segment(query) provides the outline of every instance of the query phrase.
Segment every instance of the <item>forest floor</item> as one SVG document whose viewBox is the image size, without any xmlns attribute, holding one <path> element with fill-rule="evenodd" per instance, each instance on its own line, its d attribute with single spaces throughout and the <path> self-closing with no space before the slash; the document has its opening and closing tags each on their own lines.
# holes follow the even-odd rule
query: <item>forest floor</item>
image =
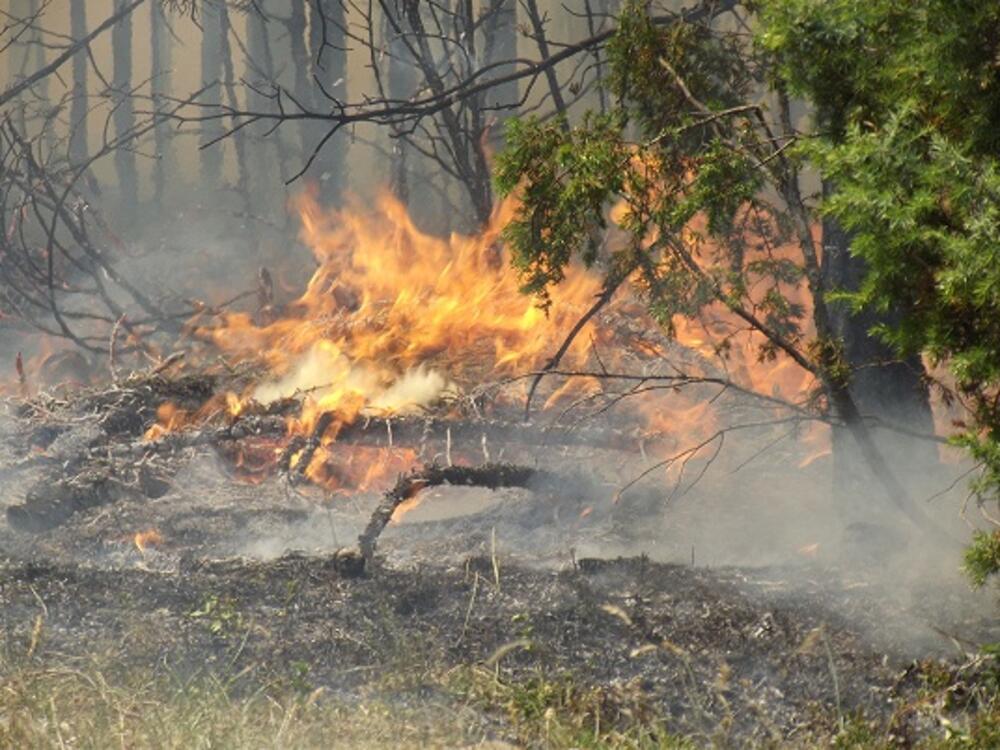
<svg viewBox="0 0 1000 750">
<path fill-rule="evenodd" d="M 1000 727 L 995 698 L 996 665 L 969 657 L 912 659 L 857 632 L 857 611 L 874 607 L 879 592 L 816 583 L 813 591 L 782 586 L 782 570 L 703 569 L 652 563 L 644 558 L 578 561 L 577 567 L 559 571 L 510 566 L 486 557 L 470 558 L 465 566 L 420 565 L 379 571 L 362 578 L 342 578 L 328 557 L 288 555 L 266 562 L 239 560 L 191 562 L 172 572 L 8 561 L 0 567 L 4 643 L 0 660 L 0 745 L 7 747 L 390 747 L 543 746 L 551 747 L 820 746 L 944 745 L 994 747 Z"/>
<path fill-rule="evenodd" d="M 573 559 L 560 566 L 526 564 L 522 558 L 485 552 L 383 563 L 360 578 L 338 573 L 335 555 L 288 553 L 268 559 L 190 555 L 179 535 L 174 542 L 140 552 L 116 537 L 114 558 L 51 555 L 52 538 L 38 545 L 49 552 L 0 562 L 0 747 L 542 747 L 815 746 L 832 742 L 844 747 L 921 746 L 994 747 L 1000 733 L 995 662 L 977 655 L 971 640 L 997 639 L 997 623 L 972 611 L 965 593 L 927 589 L 923 605 L 903 604 L 889 587 L 820 566 L 763 568 L 705 567 L 656 563 L 645 557 Z M 913 633 L 916 622 L 924 623 L 924 642 Z M 402 541 L 406 530 L 395 530 L 386 541 Z"/>
<path fill-rule="evenodd" d="M 345 573 L 337 550 L 351 546 L 380 498 L 371 492 L 331 500 L 274 476 L 256 484 L 236 481 L 219 455 L 193 450 L 156 499 L 125 496 L 83 509 L 51 528 L 29 533 L 0 523 L 0 747 L 142 748 L 511 747 L 775 747 L 1000 746 L 1000 667 L 980 646 L 1000 641 L 994 600 L 956 578 L 909 578 L 887 558 L 849 567 L 839 558 L 799 555 L 749 565 L 726 562 L 724 546 L 743 554 L 738 528 L 755 537 L 736 503 L 656 514 L 640 503 L 632 514 L 583 505 L 582 488 L 565 483 L 560 499 L 525 489 L 439 488 L 381 536 L 376 563 L 359 576 Z M 16 428 L 1 449 L 8 509 L 39 482 Z M 788 521 L 788 507 L 771 502 L 772 547 L 813 538 Z M 708 553 L 691 522 L 708 512 L 722 545 Z M 582 458 L 567 453 L 558 469 L 580 467 Z M 58 469 L 51 446 L 43 464 Z M 608 463 L 591 450 L 586 464 Z M 108 447 L 87 431 L 85 443 Z M 139 549 L 134 534 L 150 532 Z"/>
</svg>

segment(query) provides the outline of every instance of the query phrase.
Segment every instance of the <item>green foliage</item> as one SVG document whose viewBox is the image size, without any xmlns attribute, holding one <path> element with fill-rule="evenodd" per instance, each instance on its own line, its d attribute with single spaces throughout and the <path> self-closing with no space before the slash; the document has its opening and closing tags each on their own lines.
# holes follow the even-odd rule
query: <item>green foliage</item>
<svg viewBox="0 0 1000 750">
<path fill-rule="evenodd" d="M 776 55 L 778 76 L 817 105 L 820 120 L 836 139 L 852 123 L 879 130 L 889 114 L 909 107 L 944 135 L 968 142 L 979 152 L 996 152 L 1000 137 L 996 126 L 1000 120 L 1000 78 L 997 74 L 997 56 L 1000 37 L 1000 5 L 979 0 L 913 0 L 903 3 L 892 0 L 764 0 L 761 4 L 763 46 Z"/>
<path fill-rule="evenodd" d="M 232 597 L 211 595 L 204 600 L 201 606 L 187 615 L 190 619 L 202 622 L 204 626 L 211 634 L 221 637 L 227 637 L 240 633 L 244 628 L 244 621 L 235 601 Z"/>
<path fill-rule="evenodd" d="M 982 496 L 995 496 L 1000 482 L 1000 212 L 1000 5 L 972 0 L 915 0 L 903 4 L 889 0 L 769 0 L 763 3 L 763 45 L 776 57 L 779 77 L 818 105 L 818 121 L 822 135 L 801 150 L 836 187 L 824 209 L 853 233 L 852 252 L 865 260 L 868 273 L 859 291 L 847 298 L 857 308 L 894 309 L 903 312 L 899 326 L 875 331 L 902 353 L 922 352 L 948 363 L 975 419 L 959 441 L 984 468 L 975 488 Z M 969 571 L 979 583 L 997 570 L 995 546 L 992 566 L 986 534 L 970 549 Z"/>
<path fill-rule="evenodd" d="M 799 340 L 805 309 L 788 294 L 804 280 L 801 263 L 773 253 L 786 239 L 785 221 L 763 195 L 769 176 L 759 166 L 772 145 L 753 108 L 744 104 L 758 79 L 753 46 L 741 35 L 718 34 L 709 28 L 683 23 L 654 26 L 643 3 L 629 1 L 622 10 L 619 30 L 609 47 L 609 86 L 619 104 L 608 116 L 589 116 L 572 129 L 563 121 L 543 123 L 533 119 L 512 122 L 506 131 L 507 147 L 498 160 L 496 179 L 500 194 L 518 192 L 522 207 L 506 228 L 505 237 L 524 280 L 523 289 L 549 305 L 548 289 L 563 280 L 566 267 L 576 258 L 605 269 L 610 282 L 631 275 L 634 289 L 646 297 L 653 317 L 671 331 L 675 315 L 694 317 L 711 303 L 756 310 L 771 331 L 791 342 Z M 611 222 L 611 206 L 617 206 L 614 221 L 627 238 L 611 250 L 598 244 L 599 233 Z M 765 340 L 764 349 L 773 354 L 773 343 Z"/>
<path fill-rule="evenodd" d="M 878 728 L 867 721 L 861 716 L 849 718 L 843 721 L 838 732 L 832 739 L 831 746 L 837 750 L 878 750 L 887 749 L 893 746 L 889 740 L 882 736 Z"/>
<path fill-rule="evenodd" d="M 497 161 L 496 182 L 501 194 L 506 195 L 522 185 L 526 210 L 506 228 L 506 238 L 513 250 L 513 263 L 523 276 L 525 292 L 539 296 L 544 304 L 548 303 L 547 288 L 564 279 L 564 270 L 577 249 L 584 247 L 584 261 L 590 265 L 596 258 L 596 247 L 591 239 L 606 225 L 602 209 L 614 194 L 622 189 L 623 171 L 620 167 L 628 158 L 613 118 L 590 118 L 585 127 L 566 132 L 559 121 L 545 123 L 532 119 L 510 122 L 506 134 L 509 146 Z"/>
<path fill-rule="evenodd" d="M 972 543 L 966 551 L 964 563 L 966 572 L 977 586 L 983 585 L 989 577 L 1000 572 L 1000 530 L 992 533 L 977 532 Z"/>
<path fill-rule="evenodd" d="M 842 344 L 829 334 L 822 311 L 815 314 L 816 337 L 805 336 L 803 288 L 808 280 L 814 311 L 825 309 L 825 293 L 858 309 L 893 310 L 900 323 L 874 330 L 903 354 L 923 353 L 950 366 L 973 418 L 960 442 L 984 468 L 975 488 L 983 496 L 996 496 L 1000 478 L 1000 4 L 968 0 L 766 0 L 747 4 L 756 37 L 707 24 L 653 21 L 645 3 L 632 0 L 623 6 L 618 31 L 608 48 L 608 86 L 618 105 L 608 116 L 586 118 L 579 126 L 530 120 L 512 124 L 496 178 L 502 194 L 518 191 L 524 202 L 505 234 L 527 291 L 548 305 L 548 291 L 575 258 L 604 269 L 611 280 L 628 276 L 656 319 L 670 330 L 676 316 L 697 316 L 710 304 L 725 304 L 762 335 L 759 355 L 765 358 L 793 350 L 810 362 L 827 388 L 837 389 L 851 379 Z M 808 224 L 817 220 L 800 193 L 800 170 L 809 169 L 832 188 L 821 209 L 852 234 L 852 253 L 864 259 L 868 273 L 857 291 L 824 290 Z M 609 250 L 596 240 L 612 218 L 627 239 Z M 802 98 L 814 115 L 812 124 L 793 123 L 790 95 Z"/>
<path fill-rule="evenodd" d="M 657 713 L 644 703 L 642 691 L 627 688 L 609 689 L 597 686 L 584 686 L 572 675 L 529 675 L 517 680 L 502 680 L 491 670 L 469 668 L 454 671 L 451 676 L 451 690 L 493 712 L 502 712 L 515 732 L 518 741 L 529 747 L 572 748 L 628 748 L 638 750 L 685 750 L 696 746 L 693 741 L 669 733 Z"/>
</svg>

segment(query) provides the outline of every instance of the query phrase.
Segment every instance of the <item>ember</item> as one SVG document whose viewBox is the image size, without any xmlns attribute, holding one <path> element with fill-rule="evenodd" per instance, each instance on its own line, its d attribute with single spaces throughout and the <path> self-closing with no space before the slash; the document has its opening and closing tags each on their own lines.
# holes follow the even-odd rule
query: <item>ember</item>
<svg viewBox="0 0 1000 750">
<path fill-rule="evenodd" d="M 164 540 L 161 534 L 155 529 L 149 529 L 149 530 L 138 532 L 134 535 L 133 540 L 135 546 L 140 553 L 145 554 L 148 548 L 162 545 Z"/>
</svg>

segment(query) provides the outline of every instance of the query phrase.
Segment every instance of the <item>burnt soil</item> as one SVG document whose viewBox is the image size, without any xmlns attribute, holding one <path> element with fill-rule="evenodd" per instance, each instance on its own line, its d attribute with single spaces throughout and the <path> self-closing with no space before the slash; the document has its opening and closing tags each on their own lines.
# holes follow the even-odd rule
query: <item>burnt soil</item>
<svg viewBox="0 0 1000 750">
<path fill-rule="evenodd" d="M 609 711 L 636 707 L 667 718 L 672 731 L 711 737 L 723 724 L 734 737 L 789 738 L 830 717 L 837 700 L 833 670 L 842 710 L 891 713 L 900 697 L 901 667 L 837 622 L 844 617 L 814 601 L 777 603 L 753 591 L 738 571 L 710 571 L 651 563 L 641 558 L 583 562 L 575 569 L 558 572 L 502 567 L 497 581 L 489 558 L 472 558 L 465 567 L 422 566 L 380 571 L 366 578 L 346 579 L 337 574 L 330 558 L 286 556 L 273 561 L 189 561 L 172 573 L 7 561 L 0 570 L 1 620 L 8 650 L 25 649 L 42 602 L 46 610 L 45 653 L 49 659 L 112 650 L 120 654 L 122 668 L 194 674 L 205 669 L 290 680 L 295 669 L 308 664 L 308 682 L 336 694 L 356 692 L 414 656 L 442 666 L 500 663 L 505 680 L 519 681 L 542 675 L 610 688 Z M 420 685 L 406 689 L 420 695 Z"/>
<path fill-rule="evenodd" d="M 486 556 L 472 556 L 460 565 L 419 564 L 377 569 L 358 579 L 337 572 L 333 556 L 288 554 L 270 561 L 181 559 L 175 570 L 107 569 L 91 565 L 7 560 L 0 564 L 0 617 L 6 654 L 25 652 L 43 614 L 44 636 L 32 659 L 44 664 L 77 664 L 102 654 L 113 654 L 118 669 L 152 675 L 167 672 L 175 676 L 224 675 L 236 693 L 264 683 L 305 686 L 342 699 L 378 690 L 384 699 L 460 706 L 467 701 L 457 692 L 443 693 L 438 676 L 456 668 L 486 667 L 508 684 L 530 684 L 532 680 L 564 681 L 580 690 L 598 690 L 605 722 L 627 722 L 641 716 L 663 720 L 670 731 L 708 740 L 722 736 L 733 743 L 806 741 L 814 733 L 828 731 L 839 717 L 859 714 L 892 726 L 899 737 L 916 736 L 930 728 L 918 712 L 907 709 L 926 682 L 921 676 L 927 664 L 911 662 L 903 646 L 884 641 L 877 646 L 858 626 L 879 609 L 880 591 L 833 587 L 829 581 L 787 586 L 780 576 L 802 571 L 707 569 L 653 563 L 642 557 L 611 560 L 583 559 L 561 570 L 527 568 Z M 509 731 L 503 714 L 479 705 L 479 730 L 503 739 Z"/>
<path fill-rule="evenodd" d="M 123 673 L 219 678 L 235 696 L 278 684 L 322 700 L 360 701 L 376 692 L 385 701 L 465 713 L 471 737 L 521 742 L 512 714 L 470 687 L 470 676 L 485 674 L 507 686 L 561 685 L 588 698 L 604 726 L 650 723 L 700 743 L 811 745 L 848 717 L 865 717 L 904 744 L 939 731 L 940 704 L 926 711 L 934 675 L 958 675 L 979 644 L 1000 640 L 997 618 L 962 586 L 931 583 L 902 591 L 890 579 L 820 559 L 766 567 L 733 567 L 688 560 L 686 543 L 663 552 L 669 537 L 640 506 L 631 517 L 591 508 L 580 489 L 567 485 L 561 498 L 525 490 L 443 490 L 424 501 L 461 510 L 391 525 L 380 539 L 379 558 L 361 577 L 343 574 L 336 551 L 353 543 L 379 498 L 375 493 L 330 501 L 274 478 L 254 486 L 234 480 L 218 457 L 194 451 L 173 458 L 185 467 L 172 472 L 169 491 L 155 498 L 120 497 L 81 511 L 57 527 L 29 535 L 0 523 L 0 630 L 4 669 L 19 665 L 71 668 L 99 660 Z M 7 504 L 17 503 L 37 478 L 25 471 L 8 470 Z M 154 528 L 163 540 L 141 552 L 131 535 Z M 5 465 L 24 464 L 24 448 L 8 440 Z M 584 459 L 565 454 L 562 468 L 579 465 Z M 592 451 L 587 464 L 609 463 Z M 945 680 L 953 700 L 958 680 Z"/>
</svg>

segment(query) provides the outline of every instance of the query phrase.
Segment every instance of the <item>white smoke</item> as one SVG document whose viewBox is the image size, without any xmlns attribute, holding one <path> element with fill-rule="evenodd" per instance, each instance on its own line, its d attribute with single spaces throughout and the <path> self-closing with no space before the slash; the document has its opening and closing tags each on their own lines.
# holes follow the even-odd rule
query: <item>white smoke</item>
<svg viewBox="0 0 1000 750">
<path fill-rule="evenodd" d="M 385 414 L 413 414 L 457 392 L 457 386 L 446 379 L 440 372 L 421 366 L 410 369 L 395 377 L 370 365 L 353 363 L 333 342 L 319 341 L 299 359 L 288 373 L 276 381 L 261 383 L 252 395 L 257 401 L 266 404 L 276 400 L 305 394 L 317 400 L 339 396 L 361 398 L 365 405 L 362 413 Z"/>
</svg>

